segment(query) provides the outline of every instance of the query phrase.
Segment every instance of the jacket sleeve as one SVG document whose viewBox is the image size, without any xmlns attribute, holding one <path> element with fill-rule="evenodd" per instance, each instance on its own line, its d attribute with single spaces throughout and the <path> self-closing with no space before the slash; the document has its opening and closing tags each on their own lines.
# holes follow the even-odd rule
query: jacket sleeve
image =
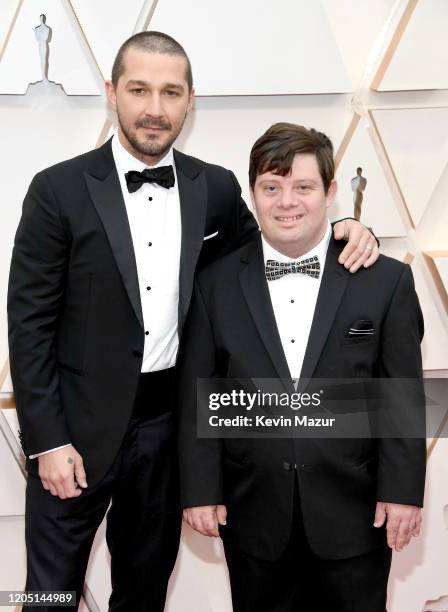
<svg viewBox="0 0 448 612">
<path fill-rule="evenodd" d="M 182 508 L 223 503 L 222 468 L 222 443 L 220 439 L 200 438 L 197 434 L 197 378 L 211 378 L 216 376 L 216 352 L 212 328 L 198 283 L 196 281 L 193 298 L 184 331 L 178 364 L 178 441 L 180 468 L 180 491 Z"/>
<path fill-rule="evenodd" d="M 334 228 L 335 224 L 346 220 L 350 220 L 357 221 L 354 217 L 347 217 L 339 219 L 338 219 L 332 222 L 331 225 L 334 232 Z M 372 228 L 370 227 L 365 226 L 370 232 L 375 239 L 377 243 L 378 248 L 379 247 L 381 246 L 380 242 L 378 238 L 375 234 Z M 358 221 L 359 224 L 362 221 Z"/>
<path fill-rule="evenodd" d="M 238 248 L 254 239 L 259 233 L 259 229 L 257 221 L 247 206 L 241 194 L 241 188 L 234 174 L 229 170 L 234 185 L 235 193 L 235 198 L 237 209 L 237 227 L 238 229 L 235 243 L 230 251 Z"/>
<path fill-rule="evenodd" d="M 70 251 L 70 240 L 61 220 L 57 204 L 46 171 L 35 175 L 24 201 L 22 215 L 15 238 L 10 271 L 8 294 L 8 318 L 11 373 L 24 451 L 27 455 L 36 454 L 71 442 L 68 433 L 59 395 L 59 381 L 55 353 L 55 340 L 59 312 L 63 298 L 65 277 Z"/>
<path fill-rule="evenodd" d="M 394 395 L 392 399 L 392 409 L 396 406 L 397 418 L 394 424 L 399 424 L 405 419 L 404 428 L 413 423 L 417 425 L 417 437 L 409 437 L 405 434 L 399 438 L 381 437 L 379 443 L 377 498 L 380 501 L 423 506 L 426 464 L 425 409 L 425 399 L 422 375 L 422 366 L 420 345 L 424 331 L 423 318 L 415 288 L 411 268 L 406 264 L 396 286 L 383 325 L 381 336 L 381 347 L 379 377 L 386 379 L 406 379 L 402 385 L 396 380 Z M 402 390 L 398 398 L 397 389 Z"/>
</svg>

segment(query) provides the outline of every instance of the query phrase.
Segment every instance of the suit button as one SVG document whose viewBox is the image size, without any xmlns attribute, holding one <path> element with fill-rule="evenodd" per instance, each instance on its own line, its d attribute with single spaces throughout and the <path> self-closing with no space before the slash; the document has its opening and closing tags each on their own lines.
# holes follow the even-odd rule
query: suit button
<svg viewBox="0 0 448 612">
<path fill-rule="evenodd" d="M 136 349 L 132 351 L 135 356 L 140 358 L 144 356 L 143 355 L 142 351 Z"/>
<path fill-rule="evenodd" d="M 293 465 L 292 464 L 288 462 L 284 462 L 283 465 L 284 470 L 289 471 L 291 471 L 293 469 Z"/>
</svg>

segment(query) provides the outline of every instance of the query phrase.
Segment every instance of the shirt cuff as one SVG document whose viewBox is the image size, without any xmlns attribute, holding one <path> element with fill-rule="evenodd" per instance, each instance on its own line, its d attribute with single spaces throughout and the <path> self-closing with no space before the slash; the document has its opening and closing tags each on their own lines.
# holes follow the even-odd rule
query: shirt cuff
<svg viewBox="0 0 448 612">
<path fill-rule="evenodd" d="M 50 453 L 55 451 L 66 447 L 71 446 L 71 444 L 70 443 L 63 445 L 37 454 L 31 455 L 29 455 L 29 459 L 34 459 L 46 454 Z"/>
</svg>

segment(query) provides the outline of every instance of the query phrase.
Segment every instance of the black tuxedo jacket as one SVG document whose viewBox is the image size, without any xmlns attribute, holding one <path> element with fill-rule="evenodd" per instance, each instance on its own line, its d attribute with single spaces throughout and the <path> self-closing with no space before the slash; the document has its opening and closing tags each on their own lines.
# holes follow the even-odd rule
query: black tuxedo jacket
<svg viewBox="0 0 448 612">
<path fill-rule="evenodd" d="M 227 505 L 228 525 L 220 530 L 223 536 L 249 554 L 266 559 L 278 559 L 288 543 L 292 522 L 295 479 L 297 475 L 305 531 L 312 549 L 321 558 L 338 559 L 359 555 L 385 544 L 385 530 L 372 528 L 377 500 L 422 506 L 423 500 L 426 452 L 425 440 L 421 438 L 284 439 L 198 438 L 196 430 L 196 378 L 269 379 L 275 378 L 291 379 L 278 332 L 265 276 L 261 241 L 259 237 L 250 244 L 212 264 L 200 272 L 185 330 L 179 361 L 180 390 L 179 413 L 180 425 L 179 436 L 182 507 L 189 507 L 222 503 Z M 411 397 L 404 397 L 424 416 L 420 344 L 423 333 L 423 321 L 409 266 L 381 255 L 375 266 L 352 275 L 336 262 L 342 246 L 331 239 L 300 378 L 411 378 L 417 381 Z M 371 320 L 375 331 L 374 336 L 346 337 L 348 330 L 356 320 Z"/>
<path fill-rule="evenodd" d="M 24 451 L 28 456 L 71 442 L 83 456 L 90 486 L 103 476 L 118 450 L 130 418 L 143 356 L 144 332 L 136 265 L 129 224 L 109 141 L 100 148 L 54 166 L 36 175 L 26 196 L 13 250 L 8 297 L 9 334 L 11 371 Z M 238 247 L 258 232 L 257 224 L 241 198 L 240 188 L 232 172 L 174 151 L 181 207 L 182 237 L 179 287 L 179 334 L 182 329 L 191 298 L 195 269 Z M 204 242 L 204 237 L 215 232 L 219 234 Z M 29 462 L 29 469 L 37 469 L 37 462 Z"/>
</svg>

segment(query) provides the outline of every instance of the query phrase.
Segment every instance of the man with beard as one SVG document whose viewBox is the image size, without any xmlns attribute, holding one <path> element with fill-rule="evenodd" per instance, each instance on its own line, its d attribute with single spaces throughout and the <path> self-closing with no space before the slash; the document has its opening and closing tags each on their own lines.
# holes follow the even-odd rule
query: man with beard
<svg viewBox="0 0 448 612">
<path fill-rule="evenodd" d="M 107 541 L 111 556 L 112 591 L 109 610 L 163 611 L 167 585 L 177 554 L 181 519 L 178 505 L 171 400 L 178 343 L 191 298 L 195 270 L 257 236 L 257 224 L 241 198 L 240 187 L 232 172 L 185 155 L 171 148 L 193 104 L 192 68 L 183 48 L 169 36 L 154 31 L 135 35 L 120 48 L 112 70 L 112 80 L 106 83 L 107 97 L 118 117 L 118 133 L 102 147 L 38 173 L 27 192 L 13 252 L 8 299 L 11 370 L 29 476 L 26 501 L 27 590 L 74 590 L 79 601 L 93 537 L 107 510 Z M 340 239 L 347 228 L 350 240 L 342 258 L 352 271 L 377 259 L 377 248 L 374 236 L 354 220 L 336 227 Z"/>
</svg>

